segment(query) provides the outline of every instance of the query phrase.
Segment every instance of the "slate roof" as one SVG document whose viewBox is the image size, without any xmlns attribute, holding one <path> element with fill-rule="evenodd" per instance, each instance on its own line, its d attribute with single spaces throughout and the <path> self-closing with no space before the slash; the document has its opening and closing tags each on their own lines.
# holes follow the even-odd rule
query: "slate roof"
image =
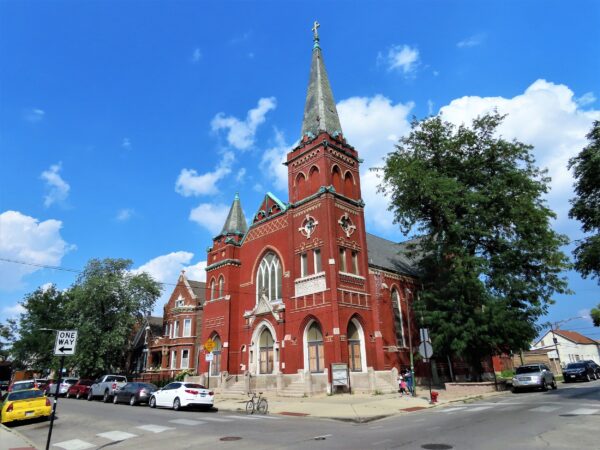
<svg viewBox="0 0 600 450">
<path fill-rule="evenodd" d="M 415 276 L 419 276 L 416 258 L 409 257 L 409 245 L 418 242 L 417 238 L 401 243 L 397 243 L 374 235 L 366 232 L 368 252 L 369 266 L 395 272 L 406 275 Z"/>
<path fill-rule="evenodd" d="M 204 303 L 206 296 L 206 283 L 192 280 L 187 279 L 189 280 L 187 280 L 194 293 L 198 298 L 199 305 L 205 304 Z"/>
<path fill-rule="evenodd" d="M 247 223 L 242 210 L 240 199 L 238 194 L 236 192 L 232 205 L 225 223 L 221 232 L 221 235 L 234 234 L 245 234 L 248 230 Z"/>
<path fill-rule="evenodd" d="M 325 131 L 333 136 L 337 133 L 341 133 L 342 131 L 334 99 L 328 78 L 320 47 L 316 37 L 313 49 L 311 67 L 303 120 L 301 137 L 307 136 L 312 137 L 316 137 L 320 132 Z"/>
<path fill-rule="evenodd" d="M 599 345 L 600 344 L 596 341 L 579 333 L 574 331 L 563 330 L 557 329 L 559 330 L 554 330 L 554 333 L 559 335 L 566 339 L 567 339 L 577 344 L 581 344 L 588 345 L 590 344 L 595 345 Z"/>
</svg>

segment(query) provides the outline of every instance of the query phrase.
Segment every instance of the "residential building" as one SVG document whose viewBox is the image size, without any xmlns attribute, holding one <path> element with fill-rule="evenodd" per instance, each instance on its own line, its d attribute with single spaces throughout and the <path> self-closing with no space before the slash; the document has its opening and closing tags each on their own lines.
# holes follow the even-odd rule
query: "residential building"
<svg viewBox="0 0 600 450">
<path fill-rule="evenodd" d="M 547 348 L 551 350 L 548 354 L 549 359 L 558 359 L 561 365 L 563 366 L 569 363 L 584 360 L 593 360 L 600 365 L 600 342 L 583 335 L 575 331 L 558 329 L 548 331 L 536 342 L 532 345 L 532 349 Z"/>
</svg>

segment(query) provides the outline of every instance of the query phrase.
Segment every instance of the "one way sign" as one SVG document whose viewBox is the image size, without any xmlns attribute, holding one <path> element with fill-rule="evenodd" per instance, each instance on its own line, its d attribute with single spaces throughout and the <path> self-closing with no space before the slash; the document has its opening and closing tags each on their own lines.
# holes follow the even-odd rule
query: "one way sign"
<svg viewBox="0 0 600 450">
<path fill-rule="evenodd" d="M 56 339 L 54 351 L 54 355 L 59 356 L 63 356 L 74 355 L 77 339 L 77 330 L 58 330 L 56 335 Z"/>
</svg>

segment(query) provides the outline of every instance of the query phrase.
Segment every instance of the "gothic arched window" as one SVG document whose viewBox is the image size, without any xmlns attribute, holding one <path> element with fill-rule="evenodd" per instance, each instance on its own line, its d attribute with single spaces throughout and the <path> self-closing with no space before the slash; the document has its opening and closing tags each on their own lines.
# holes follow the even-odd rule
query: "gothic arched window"
<svg viewBox="0 0 600 450">
<path fill-rule="evenodd" d="M 257 276 L 257 302 L 264 294 L 270 302 L 280 301 L 282 297 L 282 266 L 277 256 L 272 252 L 268 252 L 262 260 L 259 266 Z"/>
<path fill-rule="evenodd" d="M 222 298 L 224 295 L 224 277 L 222 276 L 219 277 L 218 286 L 218 294 L 219 298 Z"/>
<path fill-rule="evenodd" d="M 216 298 L 215 295 L 215 282 L 214 277 L 211 281 L 210 286 L 210 300 L 212 300 Z"/>
<path fill-rule="evenodd" d="M 348 351 L 349 367 L 351 371 L 359 372 L 362 371 L 361 343 L 360 334 L 353 319 L 349 324 L 347 333 Z"/>
<path fill-rule="evenodd" d="M 210 365 L 211 372 L 210 375 L 213 376 L 218 376 L 221 371 L 221 356 L 222 346 L 221 341 L 218 335 L 213 335 L 212 339 L 215 344 L 214 350 L 212 351 L 213 355 L 213 359 Z"/>
<path fill-rule="evenodd" d="M 391 293 L 392 305 L 394 313 L 394 317 L 397 347 L 405 347 L 402 312 L 399 293 L 398 293 L 397 289 L 393 288 Z"/>
</svg>

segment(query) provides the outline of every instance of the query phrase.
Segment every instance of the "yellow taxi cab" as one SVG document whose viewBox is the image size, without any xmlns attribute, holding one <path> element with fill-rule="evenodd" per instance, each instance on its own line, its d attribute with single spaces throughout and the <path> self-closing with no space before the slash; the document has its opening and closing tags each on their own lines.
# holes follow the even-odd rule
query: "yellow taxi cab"
<svg viewBox="0 0 600 450">
<path fill-rule="evenodd" d="M 45 396 L 44 392 L 38 389 L 31 389 L 12 392 L 8 393 L 2 405 L 0 420 L 2 424 L 20 420 L 24 420 L 42 417 L 50 417 L 52 408 L 52 404 L 49 398 Z"/>
</svg>

